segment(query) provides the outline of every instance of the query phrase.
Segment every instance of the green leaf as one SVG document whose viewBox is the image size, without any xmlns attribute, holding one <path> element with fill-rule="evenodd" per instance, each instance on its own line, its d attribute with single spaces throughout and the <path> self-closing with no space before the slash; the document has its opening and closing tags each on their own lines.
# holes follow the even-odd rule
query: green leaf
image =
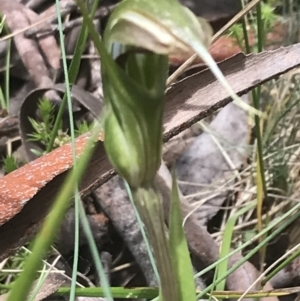
<svg viewBox="0 0 300 301">
<path fill-rule="evenodd" d="M 171 202 L 171 206 L 169 224 L 170 238 L 169 236 L 170 253 L 176 280 L 180 298 L 181 301 L 196 301 L 196 296 L 195 291 L 196 291 L 191 260 L 189 251 L 183 227 L 183 222 L 181 209 L 179 197 L 178 188 L 174 171 L 173 173 L 172 195 Z"/>
<path fill-rule="evenodd" d="M 222 242 L 220 254 L 220 258 L 222 258 L 229 254 L 231 245 L 232 238 L 234 227 L 239 216 L 243 215 L 244 214 L 251 209 L 255 207 L 255 202 L 251 202 L 246 206 L 238 211 L 233 216 L 229 218 L 226 224 L 222 240 Z M 218 264 L 216 268 L 216 282 L 218 281 L 217 280 L 222 278 L 227 273 L 228 261 L 230 259 L 226 259 Z M 225 290 L 225 284 L 226 280 L 225 279 L 219 283 L 216 287 L 216 290 L 223 291 Z"/>
</svg>

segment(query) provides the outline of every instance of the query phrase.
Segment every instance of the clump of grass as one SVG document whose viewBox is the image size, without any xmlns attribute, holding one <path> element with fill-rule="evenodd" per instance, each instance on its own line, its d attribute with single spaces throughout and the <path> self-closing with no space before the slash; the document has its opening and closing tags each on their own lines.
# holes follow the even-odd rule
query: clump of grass
<svg viewBox="0 0 300 301">
<path fill-rule="evenodd" d="M 4 172 L 7 174 L 17 169 L 18 167 L 18 163 L 15 157 L 11 155 L 9 155 L 4 158 L 3 159 L 3 164 Z"/>
<path fill-rule="evenodd" d="M 44 98 L 39 101 L 38 107 L 40 115 L 41 121 L 38 121 L 32 118 L 29 118 L 31 124 L 34 130 L 33 132 L 29 134 L 29 140 L 39 142 L 45 147 L 49 144 L 51 137 L 51 132 L 54 126 L 55 116 L 54 112 L 55 108 L 53 104 L 51 103 L 49 99 Z M 56 136 L 54 147 L 56 148 L 70 141 L 70 137 L 63 131 L 62 126 L 62 120 L 60 120 L 59 129 L 57 137 Z M 38 154 L 41 155 L 43 154 Z"/>
<path fill-rule="evenodd" d="M 38 142 L 42 144 L 45 150 L 44 152 L 39 152 L 36 150 L 32 150 L 38 155 L 42 155 L 47 152 L 47 148 L 52 138 L 56 117 L 55 111 L 55 107 L 48 98 L 44 98 L 39 101 L 38 106 L 40 117 L 40 121 L 33 119 L 34 118 L 29 118 L 31 124 L 34 130 L 33 132 L 29 134 L 30 140 Z M 63 125 L 62 120 L 60 120 L 56 137 L 55 136 L 53 148 L 57 148 L 71 141 L 71 138 L 68 132 L 63 130 Z M 77 128 L 75 131 L 75 135 L 76 137 L 89 131 L 92 129 L 93 125 L 84 120 L 81 122 L 77 122 Z"/>
</svg>

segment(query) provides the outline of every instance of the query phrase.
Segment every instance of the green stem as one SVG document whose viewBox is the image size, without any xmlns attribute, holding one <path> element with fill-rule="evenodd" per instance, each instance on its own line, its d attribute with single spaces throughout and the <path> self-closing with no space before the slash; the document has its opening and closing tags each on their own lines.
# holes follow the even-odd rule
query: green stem
<svg viewBox="0 0 300 301">
<path fill-rule="evenodd" d="M 66 90 L 64 97 L 67 100 L 68 106 L 69 117 L 71 137 L 72 148 L 73 164 L 73 169 L 76 170 L 76 155 L 75 136 L 74 121 L 73 116 L 71 95 L 70 88 L 70 83 L 68 70 L 67 65 L 66 57 L 66 53 L 64 45 L 64 37 L 62 29 L 62 24 L 61 13 L 60 9 L 59 0 L 56 0 L 56 5 L 57 15 L 59 30 L 59 35 L 60 41 L 64 75 Z M 69 301 L 75 300 L 75 292 L 77 276 L 78 265 L 79 251 L 79 205 L 80 199 L 78 187 L 76 185 L 74 192 L 75 217 L 74 236 L 74 247 L 73 260 L 72 273 L 71 290 L 69 298 Z M 54 143 L 54 138 L 57 134 L 57 132 L 52 133 L 52 137 Z"/>
<path fill-rule="evenodd" d="M 160 282 L 159 274 L 158 271 L 153 254 L 151 247 L 147 238 L 147 235 L 145 231 L 143 223 L 141 219 L 141 217 L 138 211 L 134 201 L 133 199 L 132 192 L 128 183 L 124 180 L 124 184 L 127 191 L 127 193 L 132 204 L 134 209 L 135 213 L 141 232 L 146 245 L 147 250 L 154 273 L 158 282 Z"/>
<path fill-rule="evenodd" d="M 257 142 L 257 146 L 258 162 L 260 166 L 260 174 L 262 182 L 264 194 L 264 197 L 267 197 L 267 187 L 265 177 L 265 169 L 263 157 L 263 147 L 261 130 L 260 123 L 260 117 L 256 115 L 255 116 L 254 118 L 255 122 L 255 130 Z M 259 109 L 260 107 L 260 96 L 261 92 L 260 87 L 259 87 L 254 90 L 252 90 L 252 92 L 253 104 L 254 108 Z"/>
<path fill-rule="evenodd" d="M 254 116 L 255 123 L 255 129 L 257 140 L 257 146 L 258 160 L 260 167 L 260 172 L 263 188 L 265 198 L 267 195 L 267 189 L 265 177 L 265 170 L 263 156 L 263 147 L 261 131 L 260 122 L 260 117 L 256 115 Z M 261 3 L 257 3 L 257 31 L 258 47 L 258 51 L 261 52 L 263 48 L 263 25 L 261 13 Z M 256 89 L 252 90 L 252 94 L 253 104 L 254 108 L 260 110 L 260 97 L 261 95 L 260 90 L 260 86 Z M 248 55 L 251 51 L 249 41 L 248 33 L 247 31 L 245 17 L 242 20 L 242 24 L 245 43 L 245 50 Z M 243 8 L 242 0 L 240 0 L 241 6 Z"/>
<path fill-rule="evenodd" d="M 251 51 L 250 47 L 248 34 L 246 22 L 246 16 L 244 16 L 241 21 L 242 21 L 242 26 L 244 38 L 245 46 L 246 53 L 249 54 Z M 240 5 L 242 11 L 243 8 L 243 2 L 244 1 L 240 0 Z"/>
<path fill-rule="evenodd" d="M 262 52 L 263 51 L 264 43 L 264 23 L 262 17 L 261 3 L 259 2 L 256 7 L 257 19 L 256 17 L 257 23 L 257 42 L 258 52 Z"/>
<path fill-rule="evenodd" d="M 88 30 L 85 22 L 84 22 L 81 29 L 78 40 L 77 40 L 73 58 L 70 65 L 68 73 L 70 85 L 71 86 L 75 84 L 76 80 L 79 70 L 81 62 L 81 57 L 85 49 L 86 43 L 88 36 Z M 48 144 L 46 152 L 50 152 L 53 148 L 54 142 L 57 135 L 64 111 L 67 105 L 67 94 L 65 93 L 62 100 L 52 131 L 49 143 Z M 94 15 L 98 6 L 99 0 L 94 1 L 92 10 L 90 15 L 92 19 Z M 61 38 L 61 46 L 64 42 Z"/>
<path fill-rule="evenodd" d="M 260 123 L 260 117 L 256 115 L 255 116 L 255 127 L 257 142 L 257 147 L 258 159 L 260 167 L 261 178 L 263 187 L 264 195 L 264 197 L 267 197 L 267 189 L 265 177 L 265 170 L 263 156 L 263 150 L 262 137 Z M 262 52 L 264 43 L 263 34 L 264 28 L 263 24 L 261 8 L 261 3 L 258 3 L 256 7 L 257 15 L 257 42 L 258 52 Z M 260 109 L 260 103 L 261 91 L 260 87 L 259 87 L 252 91 L 253 104 L 254 108 L 259 109 Z"/>
<path fill-rule="evenodd" d="M 80 201 L 79 206 L 80 217 L 84 232 L 86 236 L 91 253 L 91 254 L 93 258 L 96 270 L 97 273 L 100 280 L 102 289 L 103 289 L 104 295 L 106 297 L 106 301 L 113 301 L 113 297 L 111 291 L 108 280 L 105 274 L 103 266 L 99 256 L 99 252 L 96 244 L 94 238 L 92 231 L 83 206 L 82 201 L 81 203 Z M 74 298 L 76 295 L 76 289 L 74 289 Z"/>
<path fill-rule="evenodd" d="M 174 301 L 179 301 L 176 283 L 173 276 L 174 274 L 170 254 L 169 246 L 166 234 L 161 197 L 152 186 L 148 188 L 142 188 L 132 189 L 132 196 L 145 227 L 154 253 L 160 278 L 160 295 L 163 301 L 171 300 Z"/>
</svg>

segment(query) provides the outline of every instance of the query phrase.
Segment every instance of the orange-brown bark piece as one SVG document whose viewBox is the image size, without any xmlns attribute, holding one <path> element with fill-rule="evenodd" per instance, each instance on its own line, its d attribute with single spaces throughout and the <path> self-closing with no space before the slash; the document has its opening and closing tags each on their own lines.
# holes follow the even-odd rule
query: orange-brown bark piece
<svg viewBox="0 0 300 301">
<path fill-rule="evenodd" d="M 48 183 L 57 176 L 70 169 L 73 164 L 72 151 L 72 144 L 67 144 L 33 161 L 11 173 L 0 179 L 0 226 L 7 222 L 22 210 L 28 201 L 36 195 L 38 191 L 44 187 Z M 84 135 L 76 140 L 76 153 L 79 157 L 81 155 L 89 135 Z"/>
</svg>

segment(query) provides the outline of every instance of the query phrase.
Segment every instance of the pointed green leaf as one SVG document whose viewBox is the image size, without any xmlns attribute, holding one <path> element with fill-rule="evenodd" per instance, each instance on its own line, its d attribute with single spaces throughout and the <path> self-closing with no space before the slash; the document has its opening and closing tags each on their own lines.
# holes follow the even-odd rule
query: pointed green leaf
<svg viewBox="0 0 300 301">
<path fill-rule="evenodd" d="M 255 207 L 255 202 L 252 202 L 237 212 L 231 217 L 227 221 L 223 235 L 220 254 L 220 258 L 222 258 L 229 254 L 231 245 L 232 238 L 234 227 L 238 218 L 239 217 L 244 214 L 251 209 Z M 228 258 L 217 265 L 216 270 L 216 281 L 224 276 L 227 272 L 228 264 Z M 216 286 L 216 290 L 223 291 L 225 290 L 225 285 L 226 279 L 225 279 Z"/>
<path fill-rule="evenodd" d="M 170 235 L 169 239 L 171 258 L 175 275 L 173 276 L 176 278 L 177 282 L 178 291 L 181 301 L 196 301 L 195 286 L 192 265 L 189 252 L 188 247 L 183 227 L 183 222 L 181 209 L 179 197 L 178 188 L 175 173 L 173 173 L 172 195 L 171 202 L 171 206 L 169 223 L 169 227 Z"/>
</svg>

